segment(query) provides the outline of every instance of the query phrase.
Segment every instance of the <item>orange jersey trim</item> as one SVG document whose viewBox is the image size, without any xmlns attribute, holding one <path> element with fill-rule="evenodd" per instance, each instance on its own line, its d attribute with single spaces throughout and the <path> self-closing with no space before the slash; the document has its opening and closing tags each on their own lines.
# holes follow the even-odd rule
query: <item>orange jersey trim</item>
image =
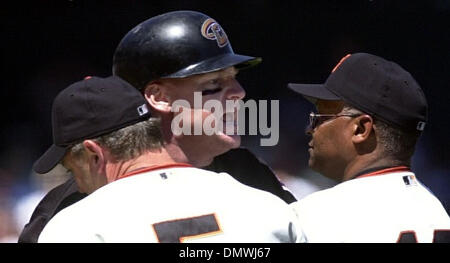
<svg viewBox="0 0 450 263">
<path fill-rule="evenodd" d="M 147 167 L 133 171 L 129 173 L 123 175 L 118 178 L 119 179 L 120 179 L 132 176 L 138 174 L 146 172 L 160 170 L 160 169 L 175 168 L 189 167 L 193 167 L 192 165 L 184 163 L 169 163 L 171 164 L 159 165 L 155 165 Z"/>
<path fill-rule="evenodd" d="M 338 63 L 332 70 L 332 73 L 334 73 L 337 69 L 347 58 L 351 56 L 351 54 L 348 54 L 342 58 Z"/>
<path fill-rule="evenodd" d="M 357 178 L 363 178 L 365 177 L 376 176 L 390 173 L 401 172 L 409 172 L 411 171 L 409 167 L 405 166 L 397 166 L 399 167 L 395 167 L 384 169 L 377 171 L 361 175 L 356 177 Z"/>
</svg>

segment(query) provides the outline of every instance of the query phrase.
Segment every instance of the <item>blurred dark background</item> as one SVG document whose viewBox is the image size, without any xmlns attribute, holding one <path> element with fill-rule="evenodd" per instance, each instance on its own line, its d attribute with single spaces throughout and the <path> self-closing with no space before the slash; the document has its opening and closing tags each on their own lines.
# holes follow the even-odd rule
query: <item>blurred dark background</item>
<svg viewBox="0 0 450 263">
<path fill-rule="evenodd" d="M 308 114 L 312 107 L 305 100 L 286 89 L 287 82 L 322 83 L 340 58 L 349 53 L 360 52 L 372 53 L 397 62 L 410 72 L 421 85 L 428 99 L 429 107 L 429 122 L 416 150 L 413 168 L 419 179 L 435 193 L 449 210 L 450 203 L 450 141 L 448 137 L 450 130 L 448 114 L 450 110 L 450 51 L 450 1 L 442 0 L 412 1 L 261 1 L 251 0 L 241 1 L 123 1 L 53 1 L 17 1 L 2 7 L 1 59 L 2 63 L 1 94 L 2 126 L 0 140 L 0 196 L 6 196 L 13 200 L 30 191 L 31 165 L 52 142 L 51 131 L 51 112 L 52 100 L 60 90 L 88 75 L 106 76 L 111 74 L 112 55 L 121 38 L 134 26 L 151 17 L 165 12 L 184 9 L 200 11 L 216 19 L 224 28 L 236 53 L 263 57 L 263 63 L 259 66 L 242 72 L 238 78 L 246 89 L 248 99 L 280 99 L 280 141 L 275 147 L 259 147 L 259 137 L 244 137 L 243 142 L 276 170 L 300 177 L 307 167 L 307 138 L 304 134 Z"/>
</svg>

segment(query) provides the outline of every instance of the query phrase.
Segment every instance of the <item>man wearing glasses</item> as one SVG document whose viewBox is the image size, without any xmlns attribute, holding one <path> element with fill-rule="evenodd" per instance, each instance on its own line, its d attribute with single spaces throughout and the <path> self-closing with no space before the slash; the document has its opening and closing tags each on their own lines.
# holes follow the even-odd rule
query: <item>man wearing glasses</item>
<svg viewBox="0 0 450 263">
<path fill-rule="evenodd" d="M 309 242 L 449 242 L 450 226 L 450 219 L 439 200 L 419 182 L 411 169 L 411 160 L 417 140 L 424 129 L 427 119 L 427 104 L 426 99 L 419 85 L 408 72 L 395 63 L 373 55 L 364 53 L 357 53 L 344 57 L 334 69 L 324 84 L 289 84 L 290 88 L 315 104 L 318 112 L 310 114 L 310 125 L 307 132 L 311 137 L 309 145 L 309 166 L 314 170 L 341 183 L 332 188 L 314 193 L 299 201 L 292 204 L 299 218 L 302 233 Z"/>
</svg>

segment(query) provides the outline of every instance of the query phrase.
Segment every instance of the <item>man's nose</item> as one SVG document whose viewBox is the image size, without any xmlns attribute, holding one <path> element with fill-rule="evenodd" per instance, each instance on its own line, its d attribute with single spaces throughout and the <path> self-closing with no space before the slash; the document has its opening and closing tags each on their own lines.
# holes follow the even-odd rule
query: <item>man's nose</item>
<svg viewBox="0 0 450 263">
<path fill-rule="evenodd" d="M 227 100 L 240 100 L 244 98 L 246 94 L 245 90 L 243 88 L 240 84 L 236 79 L 232 79 L 231 81 L 230 79 L 230 88 L 227 92 L 226 97 Z"/>
</svg>

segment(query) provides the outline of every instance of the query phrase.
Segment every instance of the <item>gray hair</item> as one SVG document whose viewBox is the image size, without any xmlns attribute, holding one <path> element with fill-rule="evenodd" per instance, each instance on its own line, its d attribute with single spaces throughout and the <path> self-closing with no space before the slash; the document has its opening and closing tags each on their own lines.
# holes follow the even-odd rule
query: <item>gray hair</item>
<svg viewBox="0 0 450 263">
<path fill-rule="evenodd" d="M 127 161 L 137 157 L 142 154 L 149 151 L 161 148 L 163 144 L 163 140 L 160 128 L 161 118 L 150 118 L 149 120 L 143 121 L 126 127 L 99 137 L 91 139 L 103 147 L 107 148 L 113 157 L 115 161 Z M 71 147 L 70 151 L 73 156 L 78 159 L 81 155 L 84 149 L 83 143 L 81 142 Z"/>
<path fill-rule="evenodd" d="M 415 146 L 420 135 L 420 133 L 416 132 L 407 132 L 397 128 L 378 118 L 370 114 L 367 115 L 371 115 L 374 120 L 374 129 L 377 140 L 382 147 L 384 154 L 391 157 L 400 163 L 405 163 L 409 164 L 412 156 L 415 150 Z M 345 105 L 341 113 L 360 114 L 367 114 L 351 106 Z"/>
</svg>

